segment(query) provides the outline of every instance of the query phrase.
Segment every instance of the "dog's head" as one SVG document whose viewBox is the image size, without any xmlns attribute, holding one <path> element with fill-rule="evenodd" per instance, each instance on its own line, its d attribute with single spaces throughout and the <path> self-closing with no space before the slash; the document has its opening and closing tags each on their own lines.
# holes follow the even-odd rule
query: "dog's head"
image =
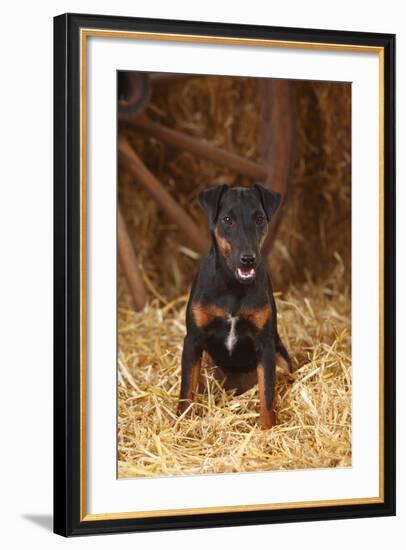
<svg viewBox="0 0 406 550">
<path fill-rule="evenodd" d="M 243 283 L 252 282 L 255 278 L 257 268 L 262 260 L 261 249 L 268 231 L 268 225 L 273 215 L 279 206 L 281 198 L 280 194 L 272 191 L 259 184 L 255 184 L 252 188 L 230 188 L 226 185 L 218 186 L 201 192 L 198 197 L 201 205 L 209 219 L 210 227 L 213 233 L 218 250 L 222 254 L 229 269 L 234 273 L 237 280 Z"/>
</svg>

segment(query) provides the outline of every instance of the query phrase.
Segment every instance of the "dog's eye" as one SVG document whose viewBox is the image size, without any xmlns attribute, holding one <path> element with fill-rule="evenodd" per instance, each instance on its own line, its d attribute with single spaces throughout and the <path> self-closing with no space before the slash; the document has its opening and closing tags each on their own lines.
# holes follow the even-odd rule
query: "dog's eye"
<svg viewBox="0 0 406 550">
<path fill-rule="evenodd" d="M 265 219 L 263 216 L 257 216 L 256 219 L 256 224 L 258 225 L 262 225 L 264 223 Z"/>
<path fill-rule="evenodd" d="M 227 225 L 232 225 L 233 221 L 232 221 L 231 217 L 227 216 L 223 218 L 223 223 L 225 223 Z"/>
</svg>

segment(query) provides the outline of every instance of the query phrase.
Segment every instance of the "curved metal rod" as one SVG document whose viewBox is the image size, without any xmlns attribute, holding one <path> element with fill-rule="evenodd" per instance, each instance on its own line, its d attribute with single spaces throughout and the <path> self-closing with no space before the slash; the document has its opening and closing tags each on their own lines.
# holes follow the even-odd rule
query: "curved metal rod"
<svg viewBox="0 0 406 550">
<path fill-rule="evenodd" d="M 121 267 L 125 276 L 132 299 L 136 310 L 140 311 L 144 308 L 146 301 L 146 293 L 141 274 L 135 254 L 127 229 L 126 224 L 121 212 L 120 207 L 118 207 L 117 221 L 118 245 L 118 250 Z"/>
<path fill-rule="evenodd" d="M 174 223 L 182 230 L 198 252 L 205 253 L 209 248 L 209 242 L 208 240 L 186 212 L 179 205 L 156 178 L 147 168 L 138 156 L 125 137 L 121 135 L 118 140 L 118 150 L 120 158 L 125 164 L 133 176 L 153 197 L 167 213 Z"/>
<path fill-rule="evenodd" d="M 266 168 L 257 163 L 212 145 L 202 140 L 197 139 L 166 127 L 158 123 L 152 121 L 145 115 L 143 114 L 136 117 L 131 121 L 135 126 L 144 130 L 154 137 L 173 147 L 195 154 L 200 157 L 220 165 L 228 167 L 239 173 L 244 175 L 257 181 L 263 181 L 267 179 L 269 173 Z"/>
</svg>

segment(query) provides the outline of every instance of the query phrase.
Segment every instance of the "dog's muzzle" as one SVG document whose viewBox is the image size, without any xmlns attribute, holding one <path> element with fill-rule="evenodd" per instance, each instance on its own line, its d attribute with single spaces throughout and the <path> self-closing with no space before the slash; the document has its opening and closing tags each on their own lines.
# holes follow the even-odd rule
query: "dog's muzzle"
<svg viewBox="0 0 406 550">
<path fill-rule="evenodd" d="M 256 257 L 255 253 L 243 253 L 240 257 L 240 261 L 241 265 L 237 269 L 237 276 L 240 280 L 244 281 L 248 281 L 254 278 L 256 273 L 255 269 Z"/>
</svg>

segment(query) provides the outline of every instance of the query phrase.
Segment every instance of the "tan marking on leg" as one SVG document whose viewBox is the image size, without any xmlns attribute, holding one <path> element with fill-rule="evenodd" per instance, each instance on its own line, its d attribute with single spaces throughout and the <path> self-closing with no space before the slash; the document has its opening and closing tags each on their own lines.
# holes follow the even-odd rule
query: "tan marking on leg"
<svg viewBox="0 0 406 550">
<path fill-rule="evenodd" d="M 218 234 L 217 230 L 215 230 L 215 236 L 220 250 L 223 256 L 227 257 L 230 253 L 231 249 L 231 245 L 230 242 L 225 239 Z"/>
<path fill-rule="evenodd" d="M 206 351 L 203 351 L 202 358 L 202 368 L 206 368 L 211 369 L 215 367 L 215 364 L 213 359 L 210 354 Z"/>
<path fill-rule="evenodd" d="M 200 376 L 201 365 L 201 361 L 198 361 L 192 368 L 191 376 L 190 381 L 190 389 L 188 395 L 188 399 L 192 401 L 194 394 L 198 393 L 197 392 L 198 385 Z"/>
<path fill-rule="evenodd" d="M 197 327 L 201 328 L 205 326 L 214 319 L 219 317 L 222 318 L 226 316 L 225 310 L 213 304 L 202 304 L 198 302 L 192 303 L 192 312 L 194 321 Z"/>
<path fill-rule="evenodd" d="M 221 382 L 225 381 L 226 377 L 225 373 L 224 372 L 221 368 L 217 366 L 213 368 L 212 373 L 215 379 L 221 383 Z"/>
<path fill-rule="evenodd" d="M 271 314 L 271 307 L 267 304 L 259 308 L 251 310 L 243 310 L 238 314 L 242 317 L 246 319 L 255 325 L 257 329 L 262 330 Z"/>
<path fill-rule="evenodd" d="M 208 374 L 213 374 L 217 369 L 215 365 L 214 361 L 210 355 L 207 351 L 203 351 L 201 361 L 201 373 L 204 369 Z M 204 392 L 206 385 L 206 379 L 205 381 L 206 376 L 201 376 L 199 382 L 197 391 L 200 393 Z"/>
<path fill-rule="evenodd" d="M 259 391 L 260 411 L 260 416 L 259 421 L 261 429 L 267 429 L 271 428 L 274 424 L 275 420 L 274 416 L 274 412 L 272 408 L 268 409 L 266 401 L 264 365 L 262 363 L 257 364 L 258 386 Z"/>
<path fill-rule="evenodd" d="M 290 373 L 288 363 L 280 354 L 277 354 L 276 357 L 276 362 L 277 368 L 281 369 L 284 374 L 289 375 Z"/>
<path fill-rule="evenodd" d="M 201 359 L 199 359 L 192 367 L 189 374 L 188 387 L 187 398 L 179 400 L 178 409 L 178 414 L 182 414 L 189 406 L 192 402 L 195 394 L 197 393 L 199 382 L 201 367 Z"/>
</svg>

